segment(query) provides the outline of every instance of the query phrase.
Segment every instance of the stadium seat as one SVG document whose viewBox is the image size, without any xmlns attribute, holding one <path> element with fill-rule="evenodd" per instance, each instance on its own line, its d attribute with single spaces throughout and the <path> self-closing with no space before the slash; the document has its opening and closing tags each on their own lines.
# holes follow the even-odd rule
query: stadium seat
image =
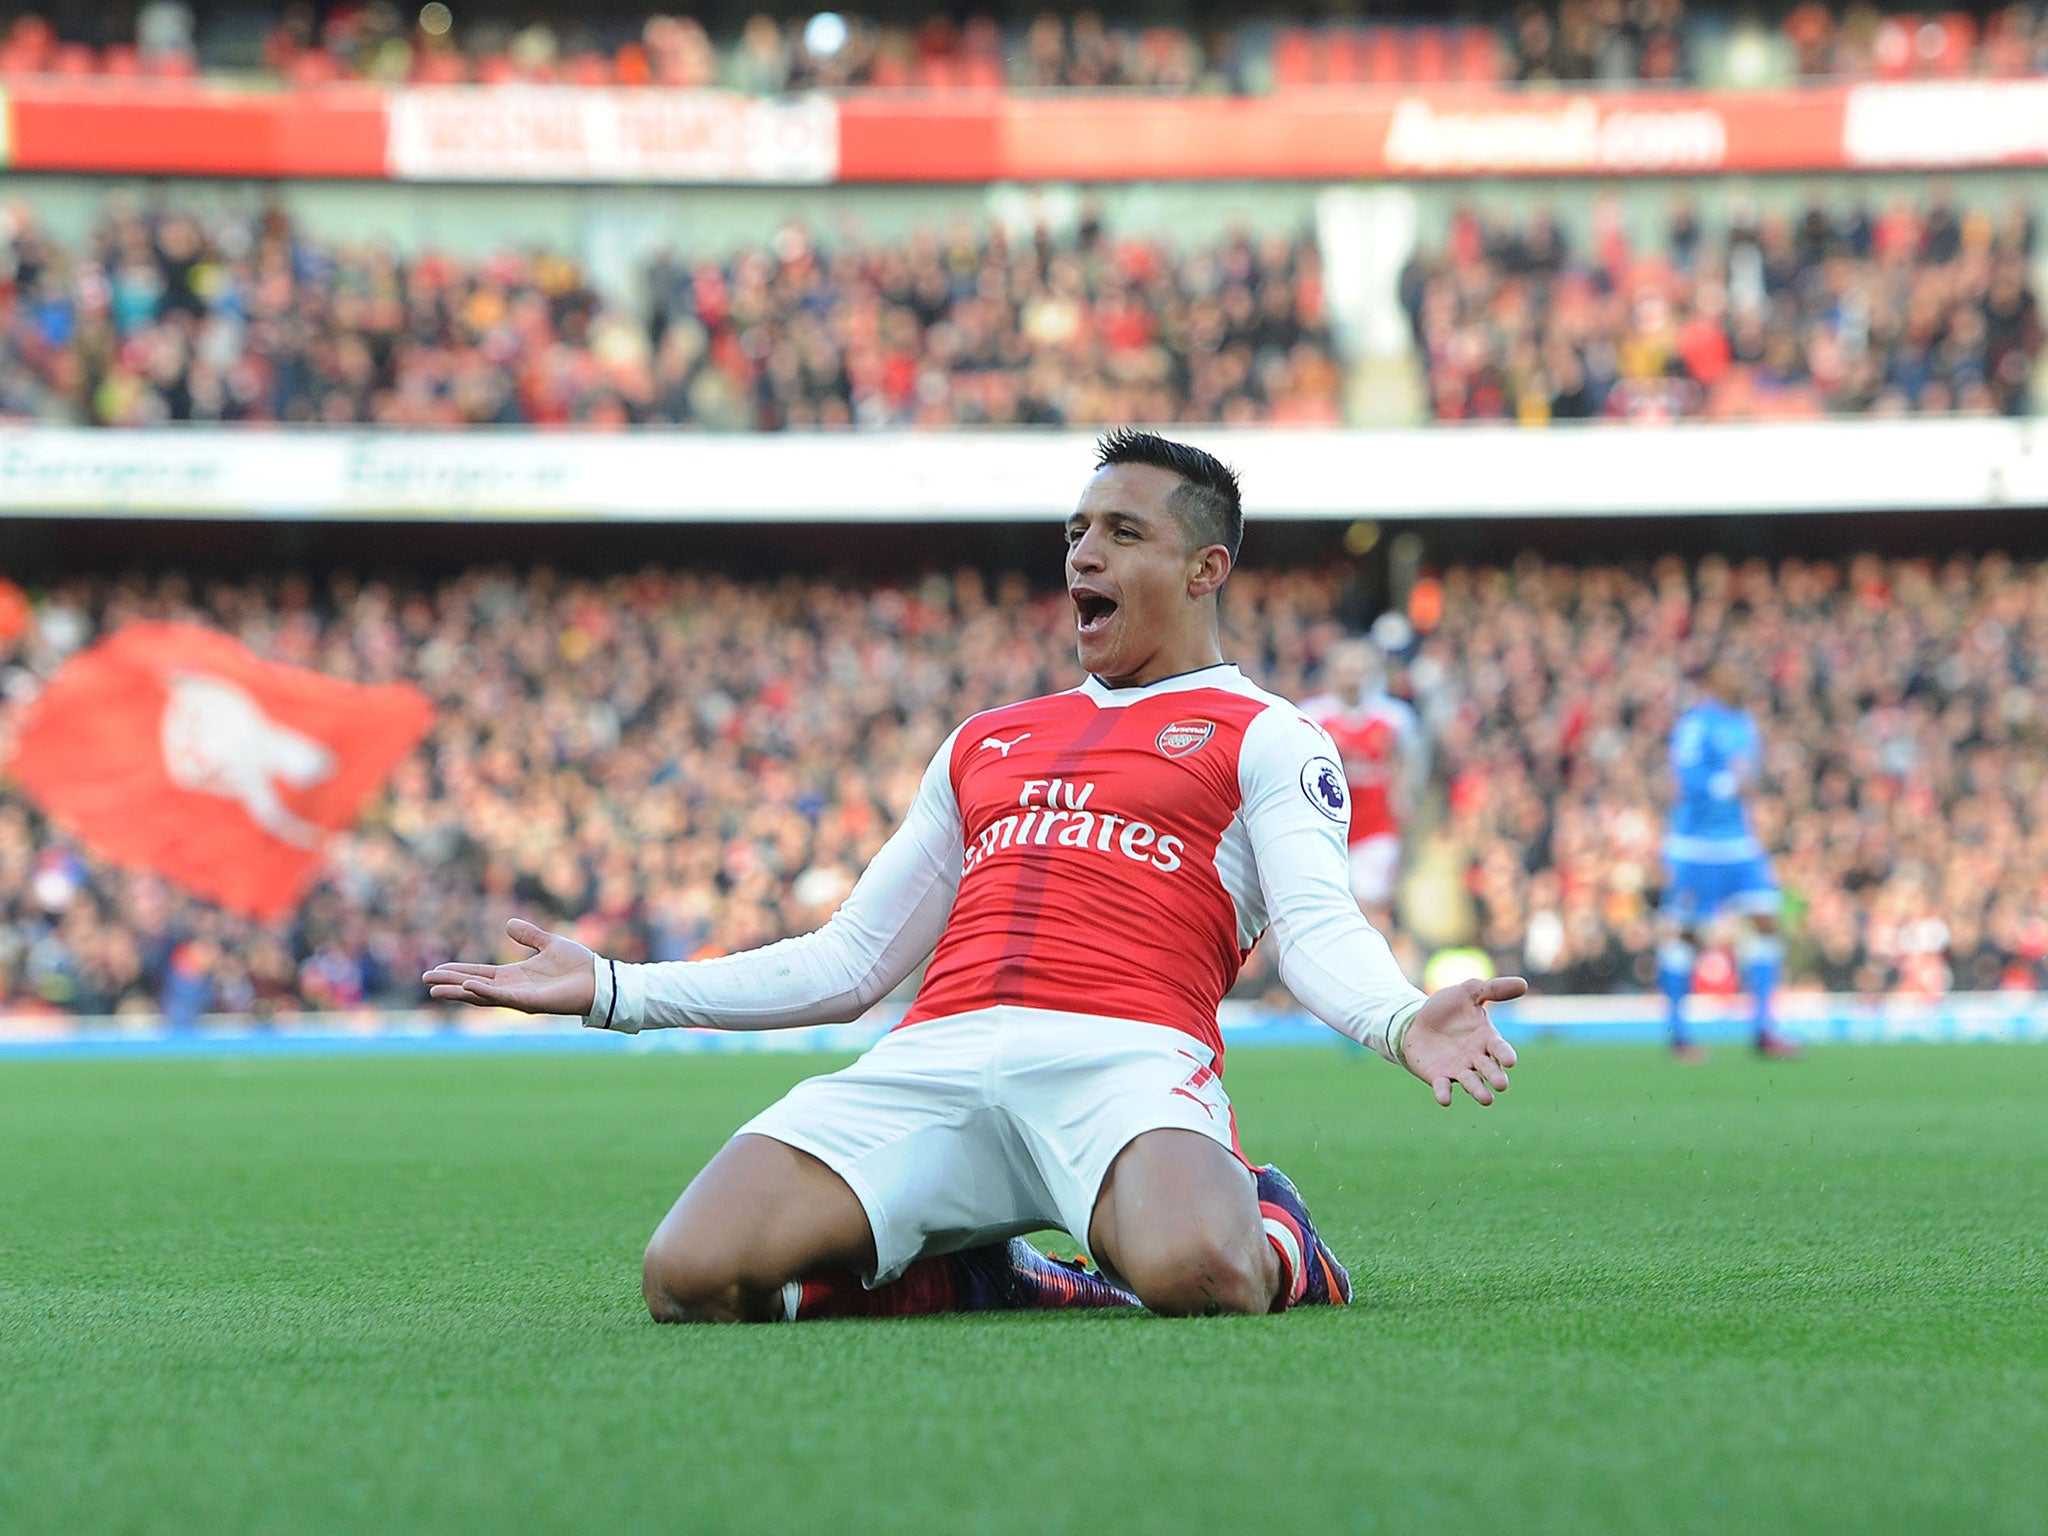
<svg viewBox="0 0 2048 1536">
<path fill-rule="evenodd" d="M 1455 52 L 1454 77 L 1461 83 L 1477 85 L 1495 85 L 1502 79 L 1501 54 L 1498 36 L 1490 26 L 1471 24 L 1457 29 Z"/>
<path fill-rule="evenodd" d="M 1382 26 L 1369 29 L 1364 40 L 1363 57 L 1357 79 L 1373 85 L 1398 85 L 1409 83 L 1409 67 L 1403 31 L 1393 27 Z"/>
<path fill-rule="evenodd" d="M 1449 77 L 1451 49 L 1443 28 L 1432 26 L 1413 28 L 1409 35 L 1408 82 L 1421 85 L 1435 85 L 1443 83 Z"/>
<path fill-rule="evenodd" d="M 1312 84 L 1314 73 L 1313 47 L 1309 34 L 1300 27 L 1285 27 L 1276 34 L 1272 52 L 1273 77 L 1276 88 L 1290 89 Z"/>
<path fill-rule="evenodd" d="M 73 78 L 92 77 L 100 72 L 100 61 L 94 49 L 82 44 L 68 43 L 57 46 L 50 60 L 49 73 L 62 77 Z"/>
<path fill-rule="evenodd" d="M 1913 73 L 1915 61 L 1915 38 L 1920 18 L 1907 13 L 1889 17 L 1880 22 L 1873 34 L 1872 61 L 1875 75 L 1881 80 L 1899 80 L 1907 78 Z"/>
<path fill-rule="evenodd" d="M 940 54 L 928 54 L 919 58 L 914 67 L 914 81 L 919 88 L 933 91 L 950 92 L 959 88 L 963 82 L 955 62 L 951 57 Z"/>
<path fill-rule="evenodd" d="M 411 78 L 417 83 L 425 85 L 442 85 L 462 82 L 468 78 L 468 62 L 464 55 L 452 50 L 434 50 L 416 53 Z"/>
<path fill-rule="evenodd" d="M 1940 16 L 1928 25 L 1938 30 L 1925 40 L 1934 44 L 1934 52 L 1928 59 L 1929 72 L 1943 78 L 1959 78 L 1971 72 L 1976 53 L 1977 29 L 1975 20 L 1966 13 L 1950 12 Z"/>
<path fill-rule="evenodd" d="M 341 78 L 342 72 L 339 62 L 323 49 L 304 49 L 295 54 L 290 61 L 288 78 L 294 86 L 304 87 L 322 85 Z"/>
<path fill-rule="evenodd" d="M 1356 37 L 1349 29 L 1329 28 L 1317 36 L 1318 50 L 1315 78 L 1316 83 L 1330 85 L 1347 85 L 1357 82 L 1359 65 Z"/>
</svg>

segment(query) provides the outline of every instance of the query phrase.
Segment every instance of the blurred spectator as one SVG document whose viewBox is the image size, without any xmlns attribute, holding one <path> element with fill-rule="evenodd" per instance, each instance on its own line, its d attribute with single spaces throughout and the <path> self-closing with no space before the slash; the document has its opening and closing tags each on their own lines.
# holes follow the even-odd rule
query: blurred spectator
<svg viewBox="0 0 2048 1536">
<path fill-rule="evenodd" d="M 1442 619 L 1413 668 L 1447 776 L 1448 830 L 1466 851 L 1481 940 L 1499 964 L 1557 992 L 1645 989 L 1653 974 L 1653 916 L 1659 891 L 1666 738 L 1686 698 L 1686 676 L 1718 649 L 1748 674 L 1765 745 L 1755 814 L 1788 900 L 1792 982 L 1868 993 L 2047 986 L 2048 780 L 2041 740 L 2048 729 L 2048 566 L 2002 558 L 1885 562 L 1866 556 L 1847 561 L 1657 563 L 1649 572 L 1519 563 L 1511 569 L 1455 569 L 1444 574 Z"/>
<path fill-rule="evenodd" d="M 1555 5 L 1524 4 L 1516 10 L 1511 29 L 1512 49 L 1511 77 L 1520 82 L 1670 83 L 1690 79 L 1684 32 L 1684 0 L 1561 0 Z"/>
<path fill-rule="evenodd" d="M 1992 10 L 1907 13 L 1807 0 L 1783 14 L 1780 50 L 1763 49 L 1764 26 L 1737 15 L 1750 62 L 1735 71 L 1711 67 L 1729 48 L 1728 6 L 1689 16 L 1682 0 L 1505 0 L 1449 23 L 1418 9 L 1412 19 L 1274 25 L 1258 19 L 1216 29 L 1082 11 L 1042 11 L 1028 21 L 947 12 L 913 25 L 836 11 L 780 18 L 759 12 L 714 34 L 694 16 L 566 9 L 526 13 L 522 23 L 434 0 L 419 6 L 376 0 L 318 8 L 304 0 L 275 5 L 258 54 L 246 57 L 243 26 L 197 27 L 189 0 L 150 0 L 128 8 L 57 7 L 55 18 L 17 14 L 0 40 L 0 74 L 166 78 L 251 71 L 300 88 L 353 78 L 382 83 L 720 86 L 757 95 L 806 90 L 1135 90 L 1173 95 L 1338 85 L 1660 85 L 1701 79 L 1731 75 L 1746 85 L 1783 84 L 1787 79 L 2012 77 L 2048 73 L 2048 17 L 2037 0 Z"/>
<path fill-rule="evenodd" d="M 1065 597 L 968 571 L 897 587 L 657 571 L 585 581 L 541 571 L 485 570 L 409 585 L 283 577 L 203 585 L 175 576 L 75 579 L 36 594 L 29 624 L 0 637 L 0 757 L 38 683 L 94 636 L 142 617 L 210 622 L 274 658 L 366 681 L 411 680 L 436 698 L 439 723 L 357 830 L 333 844 L 325 875 L 293 920 L 270 928 L 234 918 L 85 857 L 18 799 L 0 795 L 0 1008 L 194 1017 L 211 1008 L 261 1016 L 421 1001 L 415 977 L 433 958 L 499 952 L 503 919 L 520 911 L 626 959 L 725 953 L 812 928 L 829 914 L 907 807 L 927 758 L 960 717 L 994 703 L 1072 684 L 1074 669 Z M 1991 558 L 1946 561 L 1660 562 L 1646 570 L 1544 566 L 1448 570 L 1408 676 L 1437 744 L 1443 817 L 1490 962 L 1556 993 L 1648 988 L 1669 733 L 1691 667 L 1721 649 L 1751 675 L 1766 746 L 1755 816 L 1787 894 L 1791 982 L 1864 992 L 2048 987 L 2048 565 Z M 1232 580 L 1225 650 L 1267 687 L 1305 698 L 1348 598 L 1339 572 L 1248 569 Z M 1258 997 L 1277 985 L 1261 951 L 1239 989 Z"/>
<path fill-rule="evenodd" d="M 2010 4 L 1981 16 L 1957 8 L 1937 14 L 1887 14 L 1863 2 L 1835 8 L 1815 0 L 1805 0 L 1788 14 L 1781 29 L 1793 56 L 1795 72 L 1802 78 L 1952 78 L 1973 75 L 2007 78 L 2048 72 L 2048 13 L 2038 4 Z"/>
<path fill-rule="evenodd" d="M 1440 420 L 1510 419 L 1532 425 L 1587 416 L 1663 422 L 1677 417 L 1798 418 L 1824 414 L 2028 414 L 2043 343 L 2043 318 L 2030 267 L 2037 237 L 2031 211 L 2017 200 L 2001 211 L 1958 207 L 1938 182 L 1919 206 L 1896 198 L 1880 209 L 1809 204 L 1796 219 L 1735 209 L 1726 228 L 1708 236 L 1682 193 L 1674 204 L 1661 249 L 1635 250 L 1611 198 L 1596 205 L 1591 243 L 1580 251 L 1540 208 L 1520 229 L 1460 209 L 1442 249 L 1417 253 L 1401 282 L 1433 413 Z"/>
<path fill-rule="evenodd" d="M 25 704 L 64 658 L 106 631 L 145 617 L 212 623 L 275 658 L 366 681 L 409 678 L 437 701 L 438 725 L 356 832 L 334 843 L 326 875 L 291 922 L 266 929 L 84 857 L 17 797 L 0 792 L 0 1007 L 93 1013 L 158 1011 L 183 1020 L 215 1007 L 260 1015 L 418 1001 L 417 973 L 435 957 L 498 951 L 504 918 L 521 910 L 626 958 L 680 958 L 752 946 L 823 922 L 907 808 L 928 757 L 960 717 L 998 701 L 1072 685 L 1074 670 L 1067 600 L 1008 575 L 993 587 L 975 572 L 862 591 L 828 581 L 743 582 L 660 570 L 588 582 L 540 572 L 477 571 L 435 584 L 395 587 L 338 575 L 321 591 L 298 577 L 205 585 L 175 576 L 78 579 L 36 595 L 30 623 L 0 642 L 0 761 Z M 1233 585 L 1236 638 L 1261 671 L 1302 693 L 1310 664 L 1309 622 L 1331 612 L 1338 583 L 1329 574 L 1245 572 Z"/>
<path fill-rule="evenodd" d="M 1337 422 L 1341 389 L 1313 238 L 1239 233 L 1193 250 L 1114 236 L 1092 215 L 1068 238 L 1024 237 L 962 223 L 893 243 L 829 239 L 801 224 L 722 262 L 656 260 L 645 273 L 646 308 L 594 291 L 574 262 L 550 252 L 504 253 L 479 261 L 311 240 L 279 208 L 253 215 L 112 207 L 82 251 L 59 251 L 19 204 L 0 232 L 0 364 L 0 417 L 129 426 L 175 421 L 370 423 L 388 426 L 685 424 L 727 429 L 954 423 L 1091 424 L 1118 421 Z"/>
</svg>

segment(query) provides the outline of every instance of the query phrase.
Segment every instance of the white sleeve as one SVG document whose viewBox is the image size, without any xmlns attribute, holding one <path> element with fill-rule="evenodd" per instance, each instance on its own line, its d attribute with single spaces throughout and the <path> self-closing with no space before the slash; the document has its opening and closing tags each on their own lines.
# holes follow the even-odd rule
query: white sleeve
<svg viewBox="0 0 2048 1536">
<path fill-rule="evenodd" d="M 854 1020 L 893 989 L 934 950 L 955 900 L 963 862 L 963 832 L 949 770 L 956 729 L 929 764 L 906 820 L 884 845 L 839 910 L 818 931 L 742 953 L 700 962 L 624 964 L 598 957 L 595 1000 L 585 1026 L 634 1033 L 646 1028 L 703 1027 L 739 1030 L 776 1029 Z"/>
<path fill-rule="evenodd" d="M 1404 978 L 1383 936 L 1363 917 L 1350 890 L 1346 837 L 1351 804 L 1343 770 L 1330 737 L 1290 708 L 1275 705 L 1256 718 L 1246 732 L 1240 755 L 1241 820 L 1247 830 L 1284 983 L 1311 1013 L 1342 1033 L 1397 1063 L 1400 1037 L 1426 996 Z"/>
</svg>

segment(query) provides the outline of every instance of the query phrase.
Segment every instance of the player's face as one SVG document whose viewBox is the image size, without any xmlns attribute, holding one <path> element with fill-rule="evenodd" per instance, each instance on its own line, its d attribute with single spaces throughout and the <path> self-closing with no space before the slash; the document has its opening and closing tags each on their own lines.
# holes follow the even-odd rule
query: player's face
<svg viewBox="0 0 2048 1536">
<path fill-rule="evenodd" d="M 1066 576 L 1075 607 L 1077 648 L 1082 667 L 1110 683 L 1145 683 L 1208 663 L 1215 648 L 1206 606 L 1199 599 L 1215 589 L 1204 575 L 1203 551 L 1188 550 L 1182 524 L 1167 502 L 1182 481 L 1169 471 L 1148 465 L 1116 465 L 1096 472 L 1067 525 Z"/>
<path fill-rule="evenodd" d="M 1364 654 L 1354 646 L 1343 646 L 1331 654 L 1328 671 L 1328 685 L 1333 692 L 1345 699 L 1354 699 L 1364 692 L 1368 680 L 1369 664 Z"/>
</svg>

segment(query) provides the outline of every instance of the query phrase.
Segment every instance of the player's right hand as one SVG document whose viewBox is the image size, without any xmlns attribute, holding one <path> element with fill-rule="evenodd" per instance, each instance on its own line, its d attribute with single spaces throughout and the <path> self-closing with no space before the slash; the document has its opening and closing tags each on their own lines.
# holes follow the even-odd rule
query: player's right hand
<svg viewBox="0 0 2048 1536">
<path fill-rule="evenodd" d="M 565 936 L 552 934 L 522 919 L 512 918 L 505 927 L 509 939 L 534 953 L 515 963 L 500 965 L 447 961 L 426 971 L 422 978 L 434 999 L 513 1008 L 531 1014 L 587 1015 L 594 1001 L 596 956 L 590 949 Z"/>
</svg>

